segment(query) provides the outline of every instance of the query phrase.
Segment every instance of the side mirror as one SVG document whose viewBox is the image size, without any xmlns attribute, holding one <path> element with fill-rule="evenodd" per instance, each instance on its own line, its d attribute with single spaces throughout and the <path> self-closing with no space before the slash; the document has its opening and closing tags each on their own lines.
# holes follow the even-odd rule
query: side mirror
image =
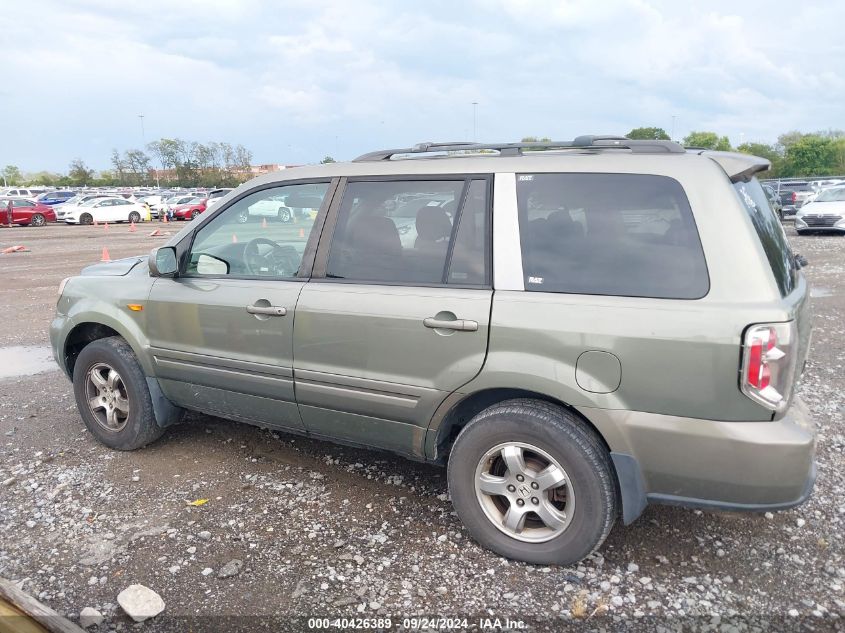
<svg viewBox="0 0 845 633">
<path fill-rule="evenodd" d="M 150 275 L 154 277 L 172 276 L 176 274 L 178 267 L 175 247 L 160 247 L 151 251 L 148 260 Z"/>
</svg>

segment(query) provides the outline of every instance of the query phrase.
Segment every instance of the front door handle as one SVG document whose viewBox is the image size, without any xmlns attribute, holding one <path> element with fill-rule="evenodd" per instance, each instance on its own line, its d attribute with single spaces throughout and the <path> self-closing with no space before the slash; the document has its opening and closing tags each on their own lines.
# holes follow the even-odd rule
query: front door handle
<svg viewBox="0 0 845 633">
<path fill-rule="evenodd" d="M 264 306 L 248 305 L 246 308 L 247 313 L 255 315 L 274 316 L 285 316 L 287 311 L 285 307 L 277 306 Z"/>
<path fill-rule="evenodd" d="M 452 320 L 446 320 L 430 317 L 423 320 L 423 324 L 427 327 L 433 329 L 439 329 L 463 331 L 473 332 L 478 330 L 478 321 L 460 319 Z"/>
</svg>

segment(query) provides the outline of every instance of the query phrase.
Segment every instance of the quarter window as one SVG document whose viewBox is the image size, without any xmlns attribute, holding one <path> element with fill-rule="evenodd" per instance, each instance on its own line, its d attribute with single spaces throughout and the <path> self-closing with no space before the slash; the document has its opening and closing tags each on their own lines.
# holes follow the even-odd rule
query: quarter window
<svg viewBox="0 0 845 633">
<path fill-rule="evenodd" d="M 197 232 L 189 255 L 186 273 L 192 275 L 292 278 L 297 276 L 302 263 L 303 254 L 318 212 L 328 189 L 328 183 L 314 183 L 273 187 L 250 194 L 230 205 L 212 219 Z"/>
<path fill-rule="evenodd" d="M 486 226 L 488 214 L 487 181 L 482 179 L 462 180 L 432 180 L 353 182 L 347 185 L 339 211 L 327 264 L 327 277 L 360 281 L 430 285 L 434 284 L 483 285 L 487 283 L 486 246 Z"/>
<path fill-rule="evenodd" d="M 626 174 L 521 174 L 517 176 L 517 194 L 525 289 L 531 291 L 660 298 L 695 299 L 703 297 L 709 290 L 709 280 L 702 248 L 689 204 L 682 187 L 676 180 L 662 176 Z"/>
</svg>

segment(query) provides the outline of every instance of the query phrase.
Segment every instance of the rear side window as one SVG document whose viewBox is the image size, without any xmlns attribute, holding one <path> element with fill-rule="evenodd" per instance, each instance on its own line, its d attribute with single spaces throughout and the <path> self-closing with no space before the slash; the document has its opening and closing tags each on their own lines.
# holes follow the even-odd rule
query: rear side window
<svg viewBox="0 0 845 633">
<path fill-rule="evenodd" d="M 797 273 L 792 254 L 782 224 L 771 207 L 760 184 L 755 178 L 748 182 L 738 182 L 733 185 L 739 198 L 746 210 L 756 231 L 765 252 L 781 294 L 784 297 L 791 293 L 795 286 Z"/>
<path fill-rule="evenodd" d="M 680 182 L 665 176 L 630 174 L 518 174 L 517 193 L 525 289 L 529 291 L 679 299 L 699 299 L 708 293 L 709 281 L 704 255 L 688 201 Z"/>
<path fill-rule="evenodd" d="M 327 278 L 414 285 L 438 285 L 479 286 L 488 284 L 487 237 L 488 199 L 486 179 L 461 179 L 457 180 L 414 180 L 362 181 L 349 183 L 344 192 L 327 262 Z"/>
</svg>

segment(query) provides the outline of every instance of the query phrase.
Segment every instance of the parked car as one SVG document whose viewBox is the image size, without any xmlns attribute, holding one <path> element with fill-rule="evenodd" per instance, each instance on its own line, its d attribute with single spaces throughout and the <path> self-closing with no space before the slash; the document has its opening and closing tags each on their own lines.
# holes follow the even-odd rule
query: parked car
<svg viewBox="0 0 845 633">
<path fill-rule="evenodd" d="M 167 215 L 169 220 L 174 218 L 174 209 L 178 206 L 188 203 L 192 200 L 198 197 L 194 194 L 180 194 L 175 196 L 171 197 L 166 200 L 158 207 L 159 215 L 163 213 Z"/>
<path fill-rule="evenodd" d="M 222 199 L 226 195 L 234 189 L 231 188 L 222 188 L 209 191 L 206 195 L 208 201 L 207 206 L 210 207 L 214 205 Z"/>
<path fill-rule="evenodd" d="M 239 217 L 239 221 L 243 223 L 259 218 L 264 219 L 270 218 L 286 223 L 296 221 L 311 212 L 316 213 L 321 203 L 321 196 L 309 196 L 306 192 L 295 196 L 290 195 L 280 196 L 272 196 L 258 201 L 249 207 L 244 209 Z"/>
<path fill-rule="evenodd" d="M 66 202 L 54 205 L 53 208 L 59 221 L 63 221 L 72 208 L 93 199 L 110 197 L 107 194 L 96 193 L 94 194 L 79 194 L 67 200 Z"/>
<path fill-rule="evenodd" d="M 184 203 L 173 207 L 173 219 L 180 220 L 192 220 L 198 216 L 206 210 L 207 199 L 203 198 L 193 198 Z"/>
<path fill-rule="evenodd" d="M 9 188 L 1 193 L 0 191 L 0 196 L 7 198 L 13 198 L 17 197 L 22 198 L 27 198 L 34 199 L 40 192 L 36 191 L 26 188 Z"/>
<path fill-rule="evenodd" d="M 36 199 L 40 203 L 52 206 L 55 205 L 65 203 L 76 195 L 74 191 L 49 191 L 39 195 Z"/>
<path fill-rule="evenodd" d="M 143 204 L 131 202 L 121 197 L 99 197 L 90 199 L 67 209 L 64 215 L 64 221 L 69 224 L 91 224 L 95 222 L 141 222 L 146 216 L 147 210 Z"/>
<path fill-rule="evenodd" d="M 767 184 L 763 184 L 762 186 L 768 200 L 772 208 L 779 218 L 780 220 L 784 220 L 783 205 L 779 197 L 771 186 Z"/>
<path fill-rule="evenodd" d="M 534 144 L 428 145 L 369 153 L 353 162 L 295 168 L 259 177 L 191 223 L 151 254 L 93 266 L 63 283 L 50 335 L 56 360 L 72 382 L 78 410 L 89 431 L 111 449 L 132 450 L 153 442 L 188 410 L 447 464 L 449 491 L 457 514 L 479 543 L 503 556 L 538 564 L 572 564 L 598 549 L 618 518 L 628 525 L 651 503 L 758 512 L 798 505 L 810 496 L 814 480 L 815 427 L 794 389 L 804 366 L 811 330 L 809 288 L 780 224 L 754 174 L 769 168 L 769 161 L 740 153 L 689 150 L 669 141 L 581 137 L 548 147 L 588 152 L 536 151 Z M 305 194 L 320 197 L 319 212 L 296 225 L 272 222 L 258 230 L 240 222 L 241 213 L 263 200 Z M 435 200 L 416 209 L 414 243 L 403 244 L 391 211 L 414 198 Z M 125 305 L 141 305 L 143 319 Z"/>
<path fill-rule="evenodd" d="M 35 226 L 37 227 L 44 226 L 49 222 L 56 222 L 56 216 L 52 207 L 30 199 L 4 197 L 0 199 L 0 225 L 7 225 L 10 223 L 8 210 L 10 202 L 12 206 L 12 224 Z"/>
<path fill-rule="evenodd" d="M 801 207 L 798 211 L 795 218 L 795 229 L 800 234 L 815 232 L 834 232 L 845 233 L 845 187 L 833 187 L 822 191 L 810 202 Z"/>
<path fill-rule="evenodd" d="M 809 182 L 805 181 L 781 181 L 783 182 L 773 184 L 780 198 L 782 205 L 782 217 L 793 216 L 806 200 L 814 195 L 815 191 Z"/>
</svg>

